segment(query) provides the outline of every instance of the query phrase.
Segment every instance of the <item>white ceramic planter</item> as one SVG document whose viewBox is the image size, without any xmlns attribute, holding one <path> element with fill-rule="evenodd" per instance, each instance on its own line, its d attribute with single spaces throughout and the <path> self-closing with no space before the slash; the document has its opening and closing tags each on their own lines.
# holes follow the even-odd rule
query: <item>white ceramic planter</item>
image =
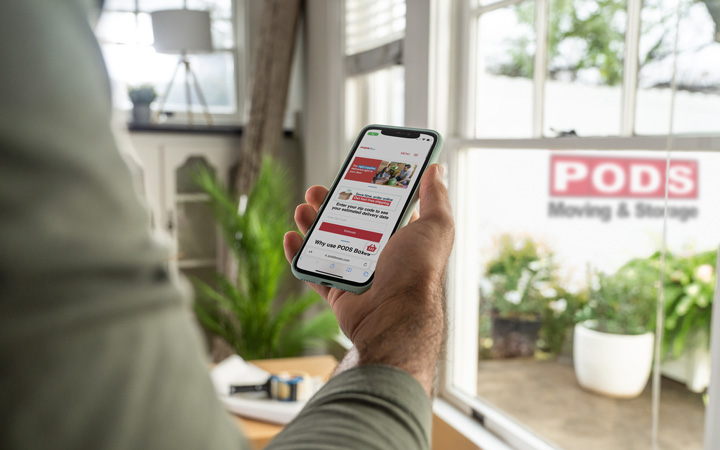
<svg viewBox="0 0 720 450">
<path fill-rule="evenodd" d="M 633 398 L 640 394 L 646 386 L 651 371 L 653 356 L 654 334 L 650 332 L 640 335 L 622 335 L 605 333 L 591 330 L 580 324 L 576 324 L 574 331 L 574 363 L 575 371 L 579 384 L 585 389 L 605 395 L 621 398 Z"/>
</svg>

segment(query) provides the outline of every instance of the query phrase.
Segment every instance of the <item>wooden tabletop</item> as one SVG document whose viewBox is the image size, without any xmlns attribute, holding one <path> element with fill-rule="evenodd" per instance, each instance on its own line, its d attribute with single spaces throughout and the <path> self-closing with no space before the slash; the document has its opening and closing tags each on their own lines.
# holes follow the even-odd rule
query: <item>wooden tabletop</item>
<svg viewBox="0 0 720 450">
<path fill-rule="evenodd" d="M 329 379 L 337 365 L 337 360 L 333 357 L 329 355 L 324 355 L 320 356 L 313 356 L 303 357 L 260 360 L 248 361 L 271 373 L 277 373 L 290 370 L 296 370 L 306 372 L 310 375 L 316 377 L 321 377 L 325 382 Z M 284 426 L 239 417 L 232 415 L 234 419 L 245 435 L 252 443 L 255 449 L 259 450 L 265 447 L 275 435 L 277 435 Z"/>
</svg>

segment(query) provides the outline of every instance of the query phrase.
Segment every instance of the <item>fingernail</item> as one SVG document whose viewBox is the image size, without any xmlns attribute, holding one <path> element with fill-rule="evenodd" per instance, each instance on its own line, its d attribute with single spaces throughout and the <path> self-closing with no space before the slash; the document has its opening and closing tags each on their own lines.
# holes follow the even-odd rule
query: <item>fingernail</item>
<svg viewBox="0 0 720 450">
<path fill-rule="evenodd" d="M 443 166 L 439 164 L 438 163 L 438 168 L 439 176 L 442 178 L 444 175 L 444 170 L 445 170 Z"/>
</svg>

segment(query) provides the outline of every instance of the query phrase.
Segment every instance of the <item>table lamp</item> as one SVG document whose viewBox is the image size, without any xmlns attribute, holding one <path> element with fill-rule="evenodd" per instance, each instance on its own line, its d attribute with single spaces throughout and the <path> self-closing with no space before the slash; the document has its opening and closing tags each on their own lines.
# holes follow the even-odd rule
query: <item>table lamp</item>
<svg viewBox="0 0 720 450">
<path fill-rule="evenodd" d="M 213 49 L 212 44 L 210 15 L 208 11 L 181 9 L 177 10 L 160 10 L 151 13 L 154 42 L 154 47 L 158 53 L 175 54 L 180 55 L 171 79 L 162 98 L 157 114 L 161 113 L 181 65 L 185 70 L 185 92 L 189 124 L 193 124 L 191 89 L 190 79 L 192 78 L 194 88 L 203 107 L 203 111 L 208 124 L 212 125 L 212 118 L 209 113 L 208 107 L 196 76 L 191 67 L 187 54 L 211 53 Z"/>
</svg>

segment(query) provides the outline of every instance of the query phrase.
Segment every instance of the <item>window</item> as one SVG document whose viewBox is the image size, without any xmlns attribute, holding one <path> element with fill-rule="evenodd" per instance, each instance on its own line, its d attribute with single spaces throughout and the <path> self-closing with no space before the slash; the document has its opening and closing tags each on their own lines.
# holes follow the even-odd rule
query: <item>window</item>
<svg viewBox="0 0 720 450">
<path fill-rule="evenodd" d="M 447 178 L 456 217 L 456 243 L 448 278 L 450 336 L 439 395 L 482 422 L 487 430 L 517 449 L 596 448 L 702 448 L 705 432 L 713 449 L 719 445 L 705 422 L 714 401 L 708 402 L 709 334 L 720 335 L 720 320 L 711 326 L 710 314 L 717 270 L 715 258 L 720 238 L 719 183 L 715 174 L 720 168 L 718 65 L 714 53 L 718 47 L 717 0 L 679 0 L 418 0 L 404 4 L 403 33 L 366 29 L 368 45 L 362 46 L 364 34 L 352 36 L 373 14 L 360 17 L 357 12 L 393 2 L 345 0 L 345 137 L 350 140 L 366 122 L 400 120 L 411 115 L 400 106 L 427 93 L 410 91 L 418 73 L 429 75 L 431 89 L 424 104 L 431 113 L 425 125 L 445 134 L 444 157 L 449 167 Z M 618 331 L 634 332 L 645 348 L 644 357 L 631 357 L 630 343 L 608 353 L 624 358 L 631 378 L 639 378 L 639 396 L 627 400 L 591 392 L 606 389 L 589 382 L 575 360 L 599 364 L 600 356 L 587 357 L 584 331 Z M 402 49 L 428 35 L 431 64 Z M 385 24 L 401 20 L 386 12 Z M 665 215 L 665 179 L 670 194 Z M 662 358 L 653 361 L 656 342 Z M 575 322 L 582 322 L 575 340 Z"/>
<path fill-rule="evenodd" d="M 367 124 L 376 123 L 391 125 L 400 125 L 404 124 L 405 72 L 402 63 L 403 41 L 405 33 L 405 2 L 401 0 L 346 0 L 345 5 L 345 65 L 346 69 L 345 96 L 345 115 L 346 141 L 352 141 L 360 130 Z"/>
<path fill-rule="evenodd" d="M 191 66 L 197 77 L 211 114 L 238 114 L 237 83 L 236 79 L 237 55 L 234 7 L 232 0 L 106 0 L 96 31 L 113 85 L 114 105 L 121 109 L 128 109 L 132 106 L 127 94 L 128 86 L 150 83 L 154 86 L 159 95 L 165 92 L 178 62 L 178 55 L 156 53 L 152 46 L 153 38 L 150 12 L 165 9 L 180 9 L 184 7 L 210 11 L 214 52 L 209 54 L 189 55 Z M 179 71 L 171 89 L 164 107 L 165 111 L 185 111 L 187 107 L 184 88 L 184 71 Z M 192 103 L 194 111 L 200 112 L 202 107 L 196 93 L 192 89 Z"/>
<path fill-rule="evenodd" d="M 520 138 L 563 135 L 598 136 L 665 134 L 668 130 L 675 19 L 678 9 L 678 1 L 654 0 L 643 3 L 642 10 L 637 3 L 624 0 L 541 0 L 513 0 L 479 5 L 469 10 L 469 27 L 474 49 L 469 56 L 473 84 L 467 88 L 475 92 L 470 117 L 476 138 Z M 707 1 L 681 3 L 677 66 L 677 84 L 675 133 L 718 133 L 720 125 L 714 118 L 720 104 L 720 66 L 713 64 L 720 52 L 720 43 L 717 39 L 717 2 Z"/>
<path fill-rule="evenodd" d="M 695 133 L 720 133 L 720 121 L 716 120 L 720 108 L 720 64 L 712 63 L 720 58 L 720 17 L 717 12 L 718 2 L 710 0 L 691 3 L 687 1 L 681 5 L 680 13 L 677 67 L 677 92 L 675 102 L 675 120 L 673 132 L 680 134 Z M 668 134 L 670 103 L 674 27 L 677 16 L 677 2 L 652 0 L 646 2 L 642 10 L 639 46 L 639 61 L 636 134 Z"/>
<path fill-rule="evenodd" d="M 720 99 L 718 66 L 710 55 L 719 50 L 716 2 L 608 0 L 460 0 L 455 17 L 455 69 L 462 72 L 456 94 L 449 96 L 449 109 L 457 114 L 458 131 L 447 139 L 445 150 L 450 162 L 449 181 L 456 214 L 456 246 L 450 270 L 450 338 L 443 395 L 483 420 L 484 425 L 514 448 L 657 448 L 703 448 L 710 358 L 709 345 L 711 300 L 714 296 L 717 250 L 720 243 L 719 185 L 714 174 L 720 169 Z M 628 342 L 606 352 L 628 370 L 620 379 L 639 378 L 634 392 L 608 389 L 592 376 L 607 364 L 603 356 L 588 351 L 586 331 L 634 334 L 629 340 L 644 341 L 644 357 L 635 356 Z M 653 362 L 656 341 L 662 358 Z M 665 216 L 666 175 L 669 197 Z M 677 56 L 673 45 L 678 30 Z"/>
</svg>

